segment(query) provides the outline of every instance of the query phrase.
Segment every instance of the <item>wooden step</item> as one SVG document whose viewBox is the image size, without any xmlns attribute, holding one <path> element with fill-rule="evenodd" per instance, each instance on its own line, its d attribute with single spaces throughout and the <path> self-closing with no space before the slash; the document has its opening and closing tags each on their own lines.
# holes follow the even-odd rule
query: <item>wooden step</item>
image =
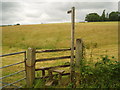
<svg viewBox="0 0 120 90">
<path fill-rule="evenodd" d="M 45 85 L 46 86 L 51 86 L 53 84 L 54 80 L 52 80 L 48 81 Z"/>
<path fill-rule="evenodd" d="M 53 72 L 56 72 L 61 74 L 65 72 L 64 70 L 53 70 Z"/>
</svg>

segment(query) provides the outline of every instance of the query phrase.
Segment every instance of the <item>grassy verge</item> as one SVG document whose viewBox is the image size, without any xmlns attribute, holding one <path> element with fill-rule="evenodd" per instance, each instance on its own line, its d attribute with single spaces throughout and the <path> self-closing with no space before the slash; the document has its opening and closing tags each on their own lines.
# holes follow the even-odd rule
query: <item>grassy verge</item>
<svg viewBox="0 0 120 90">
<path fill-rule="evenodd" d="M 80 78 L 80 82 L 78 83 L 77 81 L 79 80 L 76 80 L 76 88 L 120 88 L 120 79 L 119 75 L 120 71 L 120 62 L 114 60 L 114 57 L 112 57 L 112 58 L 107 55 L 102 55 L 101 57 L 100 55 L 100 60 L 98 62 L 94 63 L 95 62 L 91 63 L 85 61 L 83 64 L 81 70 L 80 68 L 81 73 Z M 38 79 L 35 83 L 34 88 L 71 88 L 72 84 L 70 82 L 70 77 L 68 76 L 63 76 L 61 82 L 63 83 L 60 85 L 58 85 L 59 80 L 56 84 L 51 85 L 53 86 L 48 87 L 44 86 L 44 82 L 43 81 Z"/>
</svg>

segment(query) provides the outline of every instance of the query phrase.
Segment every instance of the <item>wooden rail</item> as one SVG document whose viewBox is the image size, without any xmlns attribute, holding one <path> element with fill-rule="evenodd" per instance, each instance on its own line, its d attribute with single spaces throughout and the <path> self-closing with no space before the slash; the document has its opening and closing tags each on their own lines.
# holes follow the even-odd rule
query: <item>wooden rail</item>
<svg viewBox="0 0 120 90">
<path fill-rule="evenodd" d="M 46 77 L 38 77 L 34 79 L 37 79 L 48 78 L 50 77 L 48 76 L 44 76 Z M 69 73 L 63 73 L 62 76 L 69 75 L 71 74 Z M 55 75 L 51 75 L 54 76 L 59 75 L 57 74 L 53 74 Z"/>
<path fill-rule="evenodd" d="M 72 49 L 70 48 L 66 49 L 58 49 L 50 50 L 46 50 L 36 51 L 36 53 L 40 53 L 47 52 L 55 52 L 66 51 L 70 51 Z M 74 47 L 74 49 L 75 49 L 75 48 Z"/>
<path fill-rule="evenodd" d="M 42 68 L 42 67 L 38 69 L 35 69 L 35 71 L 44 70 L 48 70 L 54 68 L 67 67 L 71 66 L 69 65 L 58 65 L 60 66 L 55 66 Z"/>
<path fill-rule="evenodd" d="M 58 57 L 50 58 L 38 59 L 34 62 L 36 62 L 49 61 L 61 59 L 66 59 L 71 57 L 69 56 L 61 56 L 63 57 Z"/>
</svg>

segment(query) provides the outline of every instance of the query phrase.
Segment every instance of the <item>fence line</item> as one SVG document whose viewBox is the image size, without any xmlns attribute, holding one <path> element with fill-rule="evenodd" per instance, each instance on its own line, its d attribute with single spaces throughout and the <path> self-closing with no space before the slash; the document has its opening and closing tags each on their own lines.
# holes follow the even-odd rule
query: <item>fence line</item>
<svg viewBox="0 0 120 90">
<path fill-rule="evenodd" d="M 0 68 L 1 69 L 12 66 L 24 63 L 26 63 L 27 58 L 26 55 L 26 51 L 22 51 L 20 52 L 12 53 L 8 54 L 0 55 L 0 57 L 12 56 L 13 55 L 22 54 L 23 52 L 24 56 L 24 61 L 12 64 L 1 67 Z M 64 56 L 60 57 L 50 58 L 41 59 L 37 59 L 36 62 L 47 61 L 51 60 L 64 59 L 70 58 L 70 56 Z M 69 48 L 67 49 L 62 49 L 48 50 L 37 51 L 34 53 L 38 53 L 51 52 L 55 52 L 68 51 L 72 49 Z M 23 78 L 11 83 L 6 83 L 2 82 L 5 84 L 7 84 L 2 87 L 3 88 L 4 88 L 11 85 L 15 87 L 20 88 L 19 86 L 13 85 L 14 84 L 19 82 L 25 79 L 27 79 L 25 78 L 27 77 Z M 26 70 L 22 70 L 17 72 L 1 77 L 0 78 L 1 79 L 3 79 L 17 74 L 25 71 Z M 37 71 L 41 69 L 39 69 L 34 70 Z M 71 65 L 66 65 L 69 66 Z M 61 67 L 62 67 L 62 66 L 61 65 Z"/>
<path fill-rule="evenodd" d="M 34 83 L 35 75 L 35 71 L 37 71 L 41 70 L 41 68 L 37 69 L 35 69 L 35 63 L 38 62 L 49 61 L 61 59 L 70 59 L 71 56 L 66 56 L 56 57 L 50 58 L 36 59 L 35 55 L 36 57 L 36 53 L 40 53 L 51 52 L 59 52 L 64 51 L 68 51 L 72 50 L 70 48 L 68 49 L 62 49 L 48 50 L 36 51 L 36 50 L 32 48 L 28 48 L 27 55 L 28 53 L 26 64 L 26 75 L 27 79 L 26 77 L 27 81 L 26 79 L 27 85 L 27 87 L 32 87 L 33 81 Z M 43 70 L 42 71 L 43 74 L 45 72 L 43 71 L 49 68 L 51 67 L 45 67 L 46 69 Z M 58 67 L 60 66 L 54 66 L 56 67 L 52 67 L 53 68 Z M 68 66 L 70 66 L 69 64 Z"/>
<path fill-rule="evenodd" d="M 25 70 L 22 70 L 8 75 L 1 77 L 0 78 L 1 79 L 3 79 L 17 74 L 25 71 L 27 72 L 26 68 L 27 66 L 26 62 L 30 64 L 31 64 L 31 60 L 34 60 L 32 59 L 30 58 L 36 58 L 34 56 L 38 53 L 54 52 L 69 51 L 72 49 L 70 48 L 66 49 L 61 49 L 47 50 L 36 51 L 36 49 L 34 53 L 31 51 L 29 53 L 25 51 L 13 53 L 8 54 L 0 55 L 0 57 L 10 56 L 13 55 L 22 54 L 23 52 L 24 56 L 24 61 L 8 65 L 1 67 L 0 68 L 1 69 L 12 66 L 20 64 L 25 63 Z M 70 56 L 63 56 L 59 57 L 48 58 L 38 59 L 34 59 L 36 64 L 37 61 L 38 62 L 49 61 L 61 59 L 69 59 L 72 57 Z M 7 84 L 2 87 L 2 88 L 6 87 L 10 85 L 12 85 L 15 87 L 21 88 L 23 86 L 18 87 L 20 86 L 13 85 L 13 84 L 17 83 L 27 78 L 29 76 L 25 75 L 27 76 L 23 78 L 11 83 L 6 83 Z M 47 67 L 43 70 L 47 70 L 52 68 L 63 67 L 68 67 L 71 65 L 58 65 L 60 66 Z M 28 57 L 26 57 L 26 53 L 31 55 L 29 59 L 31 59 L 29 62 Z M 77 54 L 80 59 L 81 57 L 79 55 L 80 50 L 79 50 L 74 57 L 74 59 Z M 44 69 L 42 68 L 37 68 L 39 69 L 35 69 L 35 71 L 39 71 Z M 98 56 L 98 54 L 96 54 L 93 50 L 93 57 L 94 55 Z M 64 75 L 70 75 L 70 73 L 63 73 L 65 74 L 61 74 Z M 45 76 L 44 78 L 48 78 L 50 76 Z M 30 67 L 34 67 L 31 65 L 29 66 L 28 64 L 29 69 Z M 76 48 L 74 46 L 74 50 L 77 49 L 79 48 Z M 79 64 L 81 61 L 78 61 Z M 81 50 L 81 54 L 82 56 L 82 52 Z M 41 77 L 39 78 L 43 78 L 44 77 Z M 79 47 L 79 45 L 77 46 Z M 35 64 L 34 65 L 35 67 Z M 5 84 L 4 82 L 3 83 Z"/>
</svg>

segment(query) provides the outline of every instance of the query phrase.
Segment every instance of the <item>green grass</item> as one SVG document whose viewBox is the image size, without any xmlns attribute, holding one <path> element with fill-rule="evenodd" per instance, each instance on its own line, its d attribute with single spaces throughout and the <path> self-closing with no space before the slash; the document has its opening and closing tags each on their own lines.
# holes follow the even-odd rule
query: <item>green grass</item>
<svg viewBox="0 0 120 90">
<path fill-rule="evenodd" d="M 37 48 L 37 50 L 46 49 L 64 48 L 68 48 L 70 47 L 71 33 L 71 24 L 69 23 L 62 23 L 58 24 L 46 24 L 30 25 L 10 26 L 6 27 L 2 27 L 2 54 L 6 54 L 9 53 L 22 51 L 27 50 L 28 46 L 29 47 Z M 75 39 L 80 38 L 82 38 L 85 44 L 85 46 L 90 47 L 90 49 L 86 49 L 86 56 L 88 61 L 91 60 L 90 57 L 90 52 L 92 44 L 90 43 L 97 43 L 97 48 L 94 48 L 93 52 L 93 56 L 92 58 L 93 62 L 97 62 L 98 60 L 97 58 L 101 55 L 107 54 L 108 55 L 112 57 L 113 56 L 115 56 L 116 61 L 118 58 L 118 22 L 93 22 L 91 23 L 76 23 L 75 38 Z M 19 55 L 15 56 L 10 56 L 3 58 L 2 63 L 3 66 L 19 62 L 24 60 L 23 55 Z M 51 66 L 63 64 L 64 62 L 68 62 L 70 60 L 60 60 L 58 61 L 49 61 L 45 62 L 37 63 L 36 68 L 48 66 Z M 49 53 L 37 54 L 37 58 L 58 57 L 56 56 L 70 55 L 70 52 L 62 52 L 58 53 Z M 12 72 L 22 70 L 24 69 L 24 65 L 16 65 L 16 66 L 4 69 L 3 70 L 3 76 L 6 75 L 10 74 Z M 14 79 L 14 77 L 9 78 L 11 82 L 18 79 L 17 76 L 23 77 L 25 75 L 17 75 Z M 6 79 L 5 82 L 9 80 L 9 79 Z"/>
</svg>

